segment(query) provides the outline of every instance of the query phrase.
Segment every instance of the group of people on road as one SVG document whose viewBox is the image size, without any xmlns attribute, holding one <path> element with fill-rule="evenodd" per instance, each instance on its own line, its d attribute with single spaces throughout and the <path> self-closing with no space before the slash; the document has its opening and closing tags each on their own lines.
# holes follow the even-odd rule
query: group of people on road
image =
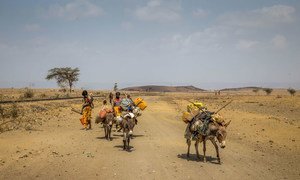
<svg viewBox="0 0 300 180">
<path fill-rule="evenodd" d="M 108 105 L 107 100 L 103 100 L 103 104 L 100 111 L 113 112 L 115 117 L 120 117 L 122 112 L 126 112 L 131 113 L 133 112 L 135 106 L 134 102 L 129 94 L 125 94 L 125 97 L 122 98 L 120 92 L 116 92 L 114 98 L 114 94 L 111 92 L 108 97 L 109 98 L 109 102 L 111 106 Z M 94 107 L 93 99 L 94 101 L 94 99 L 92 94 L 88 94 L 88 93 L 85 89 L 82 93 L 83 98 L 83 102 L 80 115 L 81 114 L 82 116 L 80 120 L 83 126 L 83 129 L 88 130 L 92 128 L 91 122 L 92 116 L 92 110 Z M 137 121 L 136 119 L 136 123 L 137 125 Z"/>
</svg>

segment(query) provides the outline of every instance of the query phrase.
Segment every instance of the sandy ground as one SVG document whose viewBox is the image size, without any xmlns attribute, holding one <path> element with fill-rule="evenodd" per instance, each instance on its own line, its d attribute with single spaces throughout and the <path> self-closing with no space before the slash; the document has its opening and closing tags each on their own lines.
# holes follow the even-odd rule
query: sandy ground
<svg viewBox="0 0 300 180">
<path fill-rule="evenodd" d="M 143 113 L 134 131 L 134 138 L 131 142 L 131 152 L 123 151 L 121 133 L 113 131 L 113 141 L 108 141 L 103 138 L 104 132 L 100 125 L 93 124 L 93 130 L 88 131 L 80 130 L 79 115 L 72 112 L 68 106 L 59 106 L 48 112 L 41 113 L 45 119 L 42 125 L 28 131 L 24 130 L 10 131 L 0 134 L 0 179 L 201 179 L 300 179 L 300 122 L 300 106 L 299 97 L 259 96 L 238 95 L 239 97 L 228 95 L 218 97 L 194 94 L 185 95 L 149 96 L 145 97 L 149 107 Z M 213 147 L 209 142 L 207 150 L 208 162 L 204 163 L 196 158 L 194 146 L 191 147 L 191 157 L 187 160 L 186 153 L 187 148 L 183 135 L 186 125 L 180 119 L 180 115 L 191 96 L 200 99 L 211 109 L 216 109 L 230 100 L 234 99 L 233 103 L 221 113 L 227 120 L 233 120 L 228 129 L 227 147 L 220 150 L 222 165 L 217 164 L 216 155 Z M 96 108 L 93 112 L 94 118 L 97 113 L 100 103 L 96 101 Z M 79 107 L 78 102 L 74 101 L 72 106 Z M 202 155 L 202 143 L 199 149 Z"/>
</svg>

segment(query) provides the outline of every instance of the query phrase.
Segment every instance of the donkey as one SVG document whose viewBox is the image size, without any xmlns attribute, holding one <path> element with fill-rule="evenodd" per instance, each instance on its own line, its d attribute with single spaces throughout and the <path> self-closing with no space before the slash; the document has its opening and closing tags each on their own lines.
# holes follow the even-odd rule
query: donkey
<svg viewBox="0 0 300 180">
<path fill-rule="evenodd" d="M 216 151 L 218 161 L 219 165 L 221 162 L 219 154 L 219 149 L 217 144 L 217 140 L 220 144 L 220 148 L 225 148 L 226 145 L 225 142 L 227 134 L 226 129 L 230 123 L 232 121 L 228 121 L 230 122 L 220 124 L 215 122 L 211 122 L 208 124 L 208 128 L 206 132 L 206 135 L 199 134 L 195 137 L 196 143 L 195 141 L 195 146 L 197 157 L 199 160 L 200 158 L 198 149 L 199 143 L 203 142 L 203 157 L 204 155 L 203 161 L 206 162 L 206 140 L 210 140 L 214 146 Z M 189 157 L 190 153 L 190 149 L 192 138 L 191 139 L 191 134 L 190 132 L 188 136 L 186 131 L 186 135 L 185 137 L 187 140 L 188 149 L 187 152 L 187 157 Z M 195 127 L 194 128 L 189 124 L 188 123 L 187 130 L 187 131 L 191 132 L 195 131 Z M 194 126 L 201 126 L 203 123 L 202 121 L 198 119 L 195 123 L 194 121 Z"/>
<path fill-rule="evenodd" d="M 123 129 L 123 150 L 125 150 L 129 151 L 130 149 L 129 145 L 130 141 L 131 138 L 133 133 L 133 129 L 135 125 L 135 117 L 128 116 L 124 116 L 123 121 L 122 119 L 121 125 Z"/>
<path fill-rule="evenodd" d="M 114 119 L 114 114 L 112 113 L 107 113 L 107 114 L 104 121 L 103 120 L 103 125 L 105 133 L 105 138 L 110 141 L 111 139 L 111 132 Z"/>
</svg>

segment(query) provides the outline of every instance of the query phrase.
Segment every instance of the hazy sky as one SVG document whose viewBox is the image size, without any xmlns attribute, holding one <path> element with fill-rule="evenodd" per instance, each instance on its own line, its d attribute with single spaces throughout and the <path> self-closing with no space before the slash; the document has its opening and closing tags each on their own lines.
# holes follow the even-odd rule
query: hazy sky
<svg viewBox="0 0 300 180">
<path fill-rule="evenodd" d="M 300 88 L 300 0 L 294 0 L 125 0 L 0 0 L 0 87 L 22 87 L 34 83 L 35 87 L 55 87 L 55 81 L 45 81 L 45 77 L 49 68 L 60 67 L 79 67 L 81 71 L 80 80 L 77 84 L 77 88 L 111 88 L 116 81 L 120 86 L 154 84 L 179 85 L 195 85 L 202 88 L 217 88 L 249 85 Z"/>
</svg>

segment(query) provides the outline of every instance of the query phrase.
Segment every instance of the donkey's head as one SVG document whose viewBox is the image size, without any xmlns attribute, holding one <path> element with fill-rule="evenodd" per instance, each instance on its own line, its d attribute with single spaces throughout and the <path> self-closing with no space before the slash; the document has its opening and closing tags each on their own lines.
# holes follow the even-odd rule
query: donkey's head
<svg viewBox="0 0 300 180">
<path fill-rule="evenodd" d="M 228 122 L 223 124 L 219 126 L 218 130 L 216 134 L 216 137 L 219 143 L 220 143 L 220 147 L 223 148 L 227 147 L 226 146 L 226 143 L 225 142 L 227 134 L 226 129 L 230 123 L 231 121 Z"/>
<path fill-rule="evenodd" d="M 125 116 L 124 119 L 126 123 L 124 125 L 125 130 L 128 130 L 130 135 L 132 135 L 135 124 L 135 117 L 127 116 Z"/>
</svg>

